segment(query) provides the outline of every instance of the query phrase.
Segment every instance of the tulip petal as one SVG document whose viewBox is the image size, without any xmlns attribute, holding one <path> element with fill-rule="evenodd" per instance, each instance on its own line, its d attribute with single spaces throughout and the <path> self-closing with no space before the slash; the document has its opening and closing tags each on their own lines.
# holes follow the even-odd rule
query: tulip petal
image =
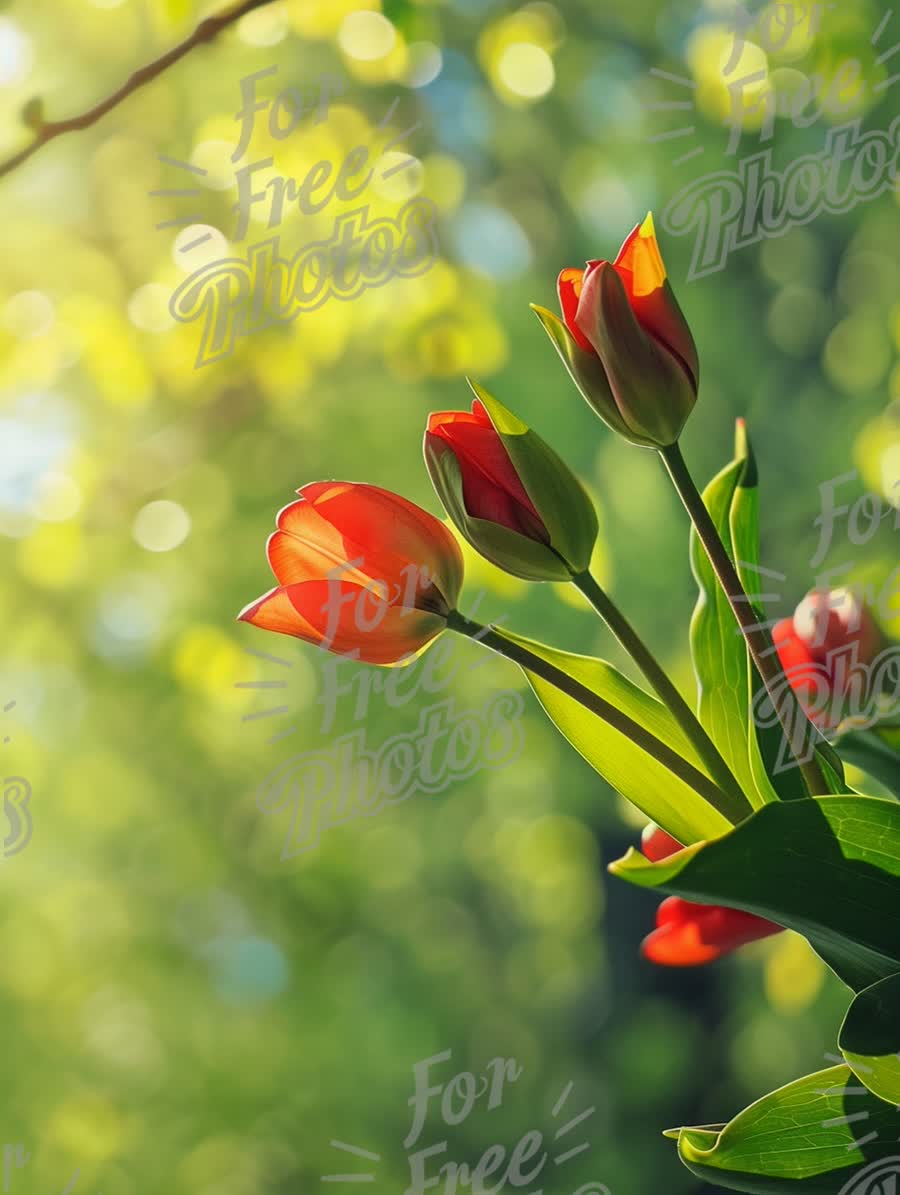
<svg viewBox="0 0 900 1195">
<path fill-rule="evenodd" d="M 699 360 L 695 343 L 689 327 L 667 278 L 666 271 L 655 236 L 652 214 L 642 224 L 637 226 L 626 239 L 613 265 L 625 288 L 632 309 L 641 327 L 662 346 L 678 358 L 691 377 L 695 391 L 699 385 Z"/>
<path fill-rule="evenodd" d="M 239 618 L 263 629 L 297 637 L 337 654 L 351 656 L 365 663 L 384 665 L 396 663 L 418 652 L 446 627 L 445 619 L 431 612 L 413 609 L 386 601 L 375 591 L 344 581 L 316 581 L 302 582 L 273 590 L 243 609 Z"/>
<path fill-rule="evenodd" d="M 329 528 L 330 543 L 338 542 L 345 561 L 362 560 L 358 570 L 369 578 L 386 581 L 393 589 L 398 584 L 412 589 L 412 573 L 423 590 L 434 584 L 451 609 L 456 605 L 463 578 L 462 552 L 452 534 L 440 520 L 396 494 L 372 485 L 343 482 L 309 483 L 298 491 Z"/>
<path fill-rule="evenodd" d="M 569 331 L 583 351 L 593 354 L 594 350 L 590 342 L 578 326 L 576 320 L 576 315 L 583 282 L 584 270 L 573 268 L 566 268 L 559 274 L 557 284 L 558 296 L 565 324 Z"/>
<path fill-rule="evenodd" d="M 455 526 L 476 551 L 503 570 L 526 580 L 541 581 L 569 581 L 571 577 L 567 567 L 560 557 L 543 543 L 498 523 L 474 517 L 470 514 L 464 497 L 463 476 L 460 463 L 451 447 L 443 438 L 426 432 L 424 439 L 425 463 L 436 491 Z"/>
<path fill-rule="evenodd" d="M 284 586 L 315 578 L 327 577 L 330 572 L 366 586 L 370 578 L 366 570 L 362 550 L 354 557 L 348 557 L 344 537 L 317 512 L 313 504 L 302 498 L 287 505 L 279 512 L 276 520 L 278 528 L 268 539 L 267 553 L 271 568 L 280 585 Z M 357 567 L 350 566 L 353 559 L 360 561 Z"/>
<path fill-rule="evenodd" d="M 748 943 L 782 932 L 782 927 L 758 916 L 735 909 L 697 904 L 672 895 L 662 902 L 657 911 L 657 929 L 642 942 L 642 955 L 650 961 L 665 966 L 695 966 L 713 961 Z"/>
<path fill-rule="evenodd" d="M 438 412 L 428 417 L 427 434 L 441 439 L 451 448 L 459 463 L 462 476 L 464 498 L 468 512 L 473 517 L 496 523 L 549 544 L 549 536 L 536 509 L 517 474 L 503 441 L 495 429 L 482 403 L 476 400 L 471 414 L 451 412 Z M 459 413 L 464 418 L 454 418 Z"/>
<path fill-rule="evenodd" d="M 684 849 L 683 845 L 665 831 L 651 822 L 645 829 L 642 835 L 641 852 L 650 862 L 658 862 Z"/>
</svg>

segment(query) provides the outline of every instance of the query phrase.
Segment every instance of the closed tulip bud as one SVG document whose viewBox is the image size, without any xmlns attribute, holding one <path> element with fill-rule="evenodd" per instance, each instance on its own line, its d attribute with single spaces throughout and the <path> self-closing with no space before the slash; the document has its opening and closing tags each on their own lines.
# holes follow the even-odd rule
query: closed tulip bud
<svg viewBox="0 0 900 1195">
<path fill-rule="evenodd" d="M 657 909 L 656 928 L 642 943 L 641 952 L 646 959 L 659 965 L 672 966 L 695 966 L 713 961 L 752 941 L 760 940 L 782 931 L 782 927 L 768 920 L 744 911 L 720 906 L 698 904 L 673 895 L 664 900 Z M 642 834 L 641 852 L 652 862 L 660 862 L 684 848 L 663 830 L 651 823 Z"/>
<path fill-rule="evenodd" d="M 266 552 L 279 585 L 243 609 L 238 617 L 258 627 L 303 639 L 335 653 L 350 655 L 368 664 L 394 664 L 413 656 L 446 628 L 448 614 L 455 609 L 463 578 L 463 557 L 455 538 L 441 521 L 398 495 L 371 485 L 320 481 L 300 488 L 300 498 L 279 512 L 276 531 L 269 538 Z"/>
<path fill-rule="evenodd" d="M 670 285 L 655 236 L 652 214 L 628 236 L 615 261 L 589 261 L 584 269 L 564 269 L 559 276 L 558 288 L 563 320 L 542 307 L 533 307 L 584 397 L 610 428 L 637 445 L 661 449 L 675 443 L 696 401 L 699 381 L 699 364 L 694 340 Z"/>
<path fill-rule="evenodd" d="M 469 382 L 476 396 L 471 412 L 435 412 L 429 417 L 424 443 L 426 465 L 440 499 L 460 533 L 483 557 L 515 576 L 534 581 L 567 581 L 588 568 L 598 531 L 597 515 L 585 489 L 567 466 L 543 440 L 476 383 Z"/>
<path fill-rule="evenodd" d="M 823 589 L 813 590 L 799 603 L 792 617 L 780 621 L 773 629 L 773 639 L 785 675 L 809 718 L 822 729 L 834 728 L 842 720 L 844 704 L 855 682 L 864 696 L 871 696 L 868 684 L 863 684 L 858 666 L 865 668 L 874 664 L 885 643 L 885 639 L 869 611 L 848 588 L 832 590 Z"/>
</svg>

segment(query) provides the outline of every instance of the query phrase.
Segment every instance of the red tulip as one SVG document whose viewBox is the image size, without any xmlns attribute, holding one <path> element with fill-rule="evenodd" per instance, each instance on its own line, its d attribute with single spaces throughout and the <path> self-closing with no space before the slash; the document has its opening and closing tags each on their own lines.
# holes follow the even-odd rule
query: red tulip
<svg viewBox="0 0 900 1195">
<path fill-rule="evenodd" d="M 243 609 L 238 618 L 264 629 L 292 635 L 339 654 L 350 654 L 366 663 L 393 664 L 419 651 L 445 628 L 447 615 L 455 608 L 463 578 L 463 558 L 454 536 L 438 519 L 396 494 L 370 485 L 342 482 L 316 482 L 299 489 L 300 499 L 283 508 L 267 545 L 268 558 L 279 585 Z"/>
<path fill-rule="evenodd" d="M 822 728 L 834 728 L 842 720 L 844 703 L 852 688 L 854 664 L 871 665 L 884 645 L 883 636 L 866 607 L 847 589 L 829 590 L 812 590 L 797 607 L 792 618 L 783 619 L 773 628 L 773 640 L 786 676 L 809 718 Z"/>
<path fill-rule="evenodd" d="M 424 441 L 425 461 L 435 489 L 461 535 L 487 559 L 514 575 L 536 581 L 567 581 L 588 568 L 598 529 L 596 512 L 584 488 L 568 467 L 540 437 L 477 383 L 469 382 L 476 396 L 471 411 L 443 411 L 430 414 Z"/>
<path fill-rule="evenodd" d="M 514 468 L 507 451 L 494 427 L 482 402 L 477 399 L 472 402 L 471 413 L 458 411 L 433 412 L 428 418 L 426 439 L 435 448 L 434 441 L 439 440 L 449 447 L 459 465 L 466 508 L 471 517 L 495 523 L 541 544 L 549 545 L 550 536 Z"/>
<path fill-rule="evenodd" d="M 656 928 L 642 943 L 642 956 L 655 963 L 670 966 L 692 966 L 710 962 L 750 942 L 762 939 L 782 931 L 782 927 L 768 920 L 740 910 L 691 902 L 673 895 L 663 901 L 657 909 Z M 684 848 L 663 830 L 651 824 L 644 829 L 641 846 L 642 852 L 651 862 L 658 862 Z"/>
<path fill-rule="evenodd" d="M 657 911 L 657 929 L 642 942 L 642 955 L 650 961 L 664 966 L 693 966 L 711 962 L 746 944 L 782 932 L 782 927 L 750 913 L 735 909 L 693 903 L 673 895 L 663 901 Z"/>
<path fill-rule="evenodd" d="M 652 214 L 628 236 L 614 262 L 591 260 L 584 269 L 567 268 L 559 274 L 558 289 L 564 325 L 543 309 L 535 308 L 586 400 L 612 428 L 636 444 L 661 448 L 675 443 L 696 400 L 699 382 L 699 364 L 695 343 L 668 280 L 655 235 Z"/>
</svg>

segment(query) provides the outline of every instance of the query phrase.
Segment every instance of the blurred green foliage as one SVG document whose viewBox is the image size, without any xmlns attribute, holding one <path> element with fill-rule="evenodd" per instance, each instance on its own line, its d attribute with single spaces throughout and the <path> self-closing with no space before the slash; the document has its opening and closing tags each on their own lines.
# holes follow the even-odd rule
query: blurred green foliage
<svg viewBox="0 0 900 1195">
<path fill-rule="evenodd" d="M 700 480 L 729 458 L 734 417 L 747 415 L 762 474 L 763 563 L 786 576 L 771 616 L 786 614 L 812 583 L 820 483 L 856 469 L 840 496 L 851 502 L 868 490 L 896 503 L 900 461 L 900 321 L 896 197 L 890 193 L 732 254 L 725 272 L 687 283 L 691 241 L 667 236 L 658 219 L 673 195 L 705 172 L 735 167 L 726 154 L 728 4 L 637 0 L 618 10 L 589 3 L 387 2 L 346 0 L 279 0 L 246 17 L 89 128 L 57 139 L 0 183 L 0 548 L 4 562 L 2 687 L 6 768 L 33 782 L 34 841 L 0 870 L 0 1001 L 4 1054 L 0 1142 L 24 1142 L 34 1155 L 11 1190 L 60 1190 L 79 1166 L 78 1191 L 254 1194 L 320 1190 L 320 1176 L 367 1168 L 329 1145 L 335 1139 L 378 1153 L 375 1190 L 404 1191 L 414 1062 L 451 1048 L 446 1077 L 510 1055 L 524 1068 L 500 1105 L 447 1130 L 433 1114 L 422 1143 L 450 1139 L 448 1158 L 468 1161 L 537 1127 L 553 1132 L 552 1106 L 571 1080 L 569 1110 L 596 1109 L 581 1131 L 593 1146 L 545 1181 L 559 1195 L 595 1179 L 619 1193 L 697 1190 L 658 1131 L 666 1125 L 720 1121 L 777 1084 L 818 1067 L 836 1041 L 841 993 L 801 940 L 784 934 L 706 972 L 657 972 L 637 956 L 656 901 L 605 877 L 605 864 L 635 840 L 641 824 L 562 741 L 527 694 L 523 753 L 516 762 L 325 833 L 315 850 L 281 861 L 288 811 L 263 816 L 255 804 L 258 787 L 290 756 L 323 748 L 322 661 L 312 648 L 234 623 L 237 611 L 271 584 L 263 549 L 276 512 L 309 479 L 370 480 L 438 511 L 419 453 L 426 412 L 468 403 L 467 373 L 486 383 L 564 455 L 596 495 L 603 528 L 602 574 L 617 599 L 688 692 L 687 623 L 694 600 L 685 523 L 652 454 L 615 441 L 577 396 L 527 304 L 553 304 L 558 269 L 614 253 L 633 224 L 654 207 L 669 274 L 699 344 L 704 385 L 683 446 Z M 272 174 L 300 178 L 317 161 L 393 138 L 418 164 L 375 182 L 364 198 L 380 217 L 419 193 L 439 207 L 441 260 L 430 270 L 242 339 L 228 358 L 195 370 L 198 325 L 174 323 L 166 305 L 192 266 L 247 246 L 229 246 L 241 77 L 277 65 L 268 95 L 291 85 L 310 95 L 324 73 L 346 81 L 327 118 L 278 141 L 258 121 L 252 155 L 273 158 Z M 10 154 L 29 140 L 22 109 L 56 120 L 92 106 L 211 11 L 193 0 L 10 0 L 0 16 L 1 143 Z M 477 616 L 629 667 L 583 605 L 561 588 L 517 583 L 469 556 L 466 602 L 485 591 Z M 867 127 L 886 129 L 899 110 L 870 40 L 884 13 L 873 0 L 826 13 L 818 35 L 761 60 L 767 71 L 834 74 L 848 57 L 862 59 L 867 84 L 853 108 Z M 881 585 L 897 562 L 896 534 L 888 519 L 863 546 L 839 531 L 822 568 L 852 565 L 847 577 Z M 415 728 L 426 694 L 395 710 L 376 694 L 358 723 L 351 695 L 340 698 L 332 735 L 364 727 L 368 746 Z M 461 709 L 522 681 L 500 660 L 469 673 L 479 649 L 460 642 L 449 690 Z M 779 118 L 773 142 L 782 162 L 822 149 L 828 115 L 803 129 Z M 310 217 L 296 210 L 278 231 L 290 252 L 331 232 L 339 202 Z M 651 107 L 691 94 L 690 117 Z M 199 198 L 155 197 L 151 191 L 199 185 Z M 693 79 L 692 92 L 667 85 L 651 68 Z M 761 146 L 748 110 L 741 154 Z M 899 608 L 889 600 L 880 618 L 896 634 Z M 690 120 L 690 139 L 654 140 Z M 286 681 L 284 688 L 236 688 L 252 681 Z M 188 176 L 160 154 L 207 171 Z M 155 227 L 191 215 L 189 228 Z M 183 248 L 209 230 L 206 248 Z"/>
</svg>

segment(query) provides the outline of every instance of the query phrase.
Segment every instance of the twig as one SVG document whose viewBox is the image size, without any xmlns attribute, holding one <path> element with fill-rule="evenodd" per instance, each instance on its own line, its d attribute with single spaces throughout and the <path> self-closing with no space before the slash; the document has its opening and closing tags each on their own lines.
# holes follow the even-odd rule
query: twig
<svg viewBox="0 0 900 1195">
<path fill-rule="evenodd" d="M 0 164 L 0 177 L 9 173 L 34 155 L 41 147 L 62 134 L 90 127 L 134 92 L 156 78 L 168 68 L 186 55 L 196 46 L 210 41 L 224 28 L 251 11 L 273 2 L 273 0 L 242 0 L 220 13 L 203 19 L 187 38 L 159 57 L 133 72 L 125 82 L 107 98 L 79 115 L 61 121 L 44 121 L 38 113 L 34 119 L 36 130 L 34 140 L 22 150 Z"/>
</svg>

